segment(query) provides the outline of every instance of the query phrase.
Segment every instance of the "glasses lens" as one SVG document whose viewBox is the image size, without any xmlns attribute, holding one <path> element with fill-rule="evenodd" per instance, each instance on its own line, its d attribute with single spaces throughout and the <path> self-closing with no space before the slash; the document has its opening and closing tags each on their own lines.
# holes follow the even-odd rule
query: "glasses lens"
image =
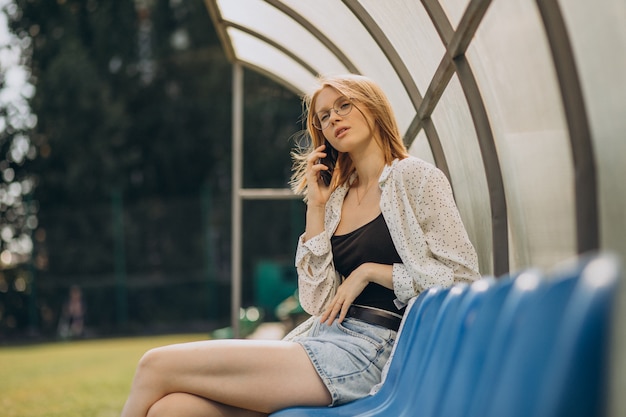
<svg viewBox="0 0 626 417">
<path fill-rule="evenodd" d="M 345 116 L 351 112 L 352 108 L 352 102 L 347 98 L 344 97 L 339 99 L 335 102 L 334 108 L 336 112 L 339 116 Z"/>
<path fill-rule="evenodd" d="M 324 130 L 329 126 L 331 119 L 331 112 L 334 111 L 338 115 L 343 117 L 350 113 L 352 109 L 353 105 L 350 99 L 346 97 L 340 97 L 335 101 L 331 110 L 323 111 L 316 113 L 313 117 L 312 122 L 313 126 L 319 130 Z"/>
<path fill-rule="evenodd" d="M 313 126 L 319 130 L 323 130 L 323 129 L 322 125 L 318 116 L 318 114 L 314 114 L 312 117 L 312 122 Z"/>
</svg>

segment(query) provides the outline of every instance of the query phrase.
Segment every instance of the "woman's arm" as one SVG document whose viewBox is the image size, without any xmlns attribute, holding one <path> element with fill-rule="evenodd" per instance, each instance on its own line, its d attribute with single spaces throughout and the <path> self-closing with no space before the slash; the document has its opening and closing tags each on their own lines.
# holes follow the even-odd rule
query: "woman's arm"
<svg viewBox="0 0 626 417">
<path fill-rule="evenodd" d="M 455 203 L 449 182 L 443 173 L 433 166 L 416 158 L 407 158 L 397 162 L 393 171 L 383 186 L 383 195 L 381 199 L 381 207 L 397 250 L 404 263 L 393 265 L 393 288 L 399 300 L 404 303 L 424 290 L 434 286 L 450 286 L 457 282 L 469 282 L 479 278 L 477 255 L 465 229 Z"/>
<path fill-rule="evenodd" d="M 305 232 L 303 236 L 304 241 L 311 239 L 313 237 L 317 236 L 323 232 L 325 228 L 324 224 L 325 212 L 325 205 L 317 205 L 307 204 L 306 217 L 305 216 L 306 221 Z"/>
<path fill-rule="evenodd" d="M 305 311 L 312 315 L 321 315 L 329 301 L 334 295 L 341 278 L 335 270 L 332 259 L 332 252 L 329 233 L 326 229 L 333 226 L 326 222 L 327 211 L 332 211 L 332 205 L 341 204 L 345 190 L 341 189 L 332 194 L 330 187 L 325 186 L 318 179 L 320 170 L 326 167 L 316 162 L 325 155 L 323 146 L 321 146 L 308 157 L 307 176 L 307 204 L 305 232 L 300 236 L 296 253 L 295 265 L 298 273 L 298 281 L 299 301 Z"/>
<path fill-rule="evenodd" d="M 329 300 L 333 297 L 340 282 L 341 278 L 335 270 L 332 258 L 332 253 L 330 239 L 326 231 L 322 231 L 320 234 L 305 240 L 306 233 L 301 236 L 298 242 L 295 265 L 298 273 L 298 283 L 299 301 L 305 311 L 310 314 L 316 316 L 322 314 Z"/>
</svg>

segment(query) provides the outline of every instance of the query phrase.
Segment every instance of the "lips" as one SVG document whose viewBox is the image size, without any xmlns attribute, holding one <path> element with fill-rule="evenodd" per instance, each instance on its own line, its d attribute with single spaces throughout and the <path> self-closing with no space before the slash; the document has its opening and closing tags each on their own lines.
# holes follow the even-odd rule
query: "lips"
<svg viewBox="0 0 626 417">
<path fill-rule="evenodd" d="M 340 127 L 334 130 L 334 136 L 337 137 L 339 136 L 349 129 L 348 127 Z"/>
</svg>

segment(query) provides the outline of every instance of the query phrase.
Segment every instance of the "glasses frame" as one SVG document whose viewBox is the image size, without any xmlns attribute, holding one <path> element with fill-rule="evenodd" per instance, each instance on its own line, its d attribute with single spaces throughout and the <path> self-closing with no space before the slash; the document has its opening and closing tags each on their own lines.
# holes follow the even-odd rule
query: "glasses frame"
<svg viewBox="0 0 626 417">
<path fill-rule="evenodd" d="M 322 131 L 330 126 L 331 121 L 330 117 L 333 110 L 338 116 L 343 117 L 347 116 L 352 110 L 355 106 L 352 98 L 344 96 L 341 96 L 335 100 L 332 106 L 330 109 L 318 112 L 313 115 L 312 123 L 315 128 Z M 325 123 L 322 122 L 320 115 L 324 116 L 325 115 L 329 116 Z M 349 105 L 347 110 L 342 108 L 345 100 Z"/>
</svg>

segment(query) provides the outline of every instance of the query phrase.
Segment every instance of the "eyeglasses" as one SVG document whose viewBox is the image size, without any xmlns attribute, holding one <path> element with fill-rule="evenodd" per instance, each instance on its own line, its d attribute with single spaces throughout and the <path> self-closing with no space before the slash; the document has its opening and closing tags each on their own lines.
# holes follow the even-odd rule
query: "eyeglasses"
<svg viewBox="0 0 626 417">
<path fill-rule="evenodd" d="M 350 98 L 342 96 L 337 99 L 334 103 L 331 109 L 323 111 L 317 112 L 314 116 L 312 122 L 313 126 L 319 130 L 323 130 L 327 128 L 330 124 L 331 118 L 331 112 L 334 111 L 337 115 L 342 117 L 348 115 L 353 108 L 353 104 Z"/>
</svg>

